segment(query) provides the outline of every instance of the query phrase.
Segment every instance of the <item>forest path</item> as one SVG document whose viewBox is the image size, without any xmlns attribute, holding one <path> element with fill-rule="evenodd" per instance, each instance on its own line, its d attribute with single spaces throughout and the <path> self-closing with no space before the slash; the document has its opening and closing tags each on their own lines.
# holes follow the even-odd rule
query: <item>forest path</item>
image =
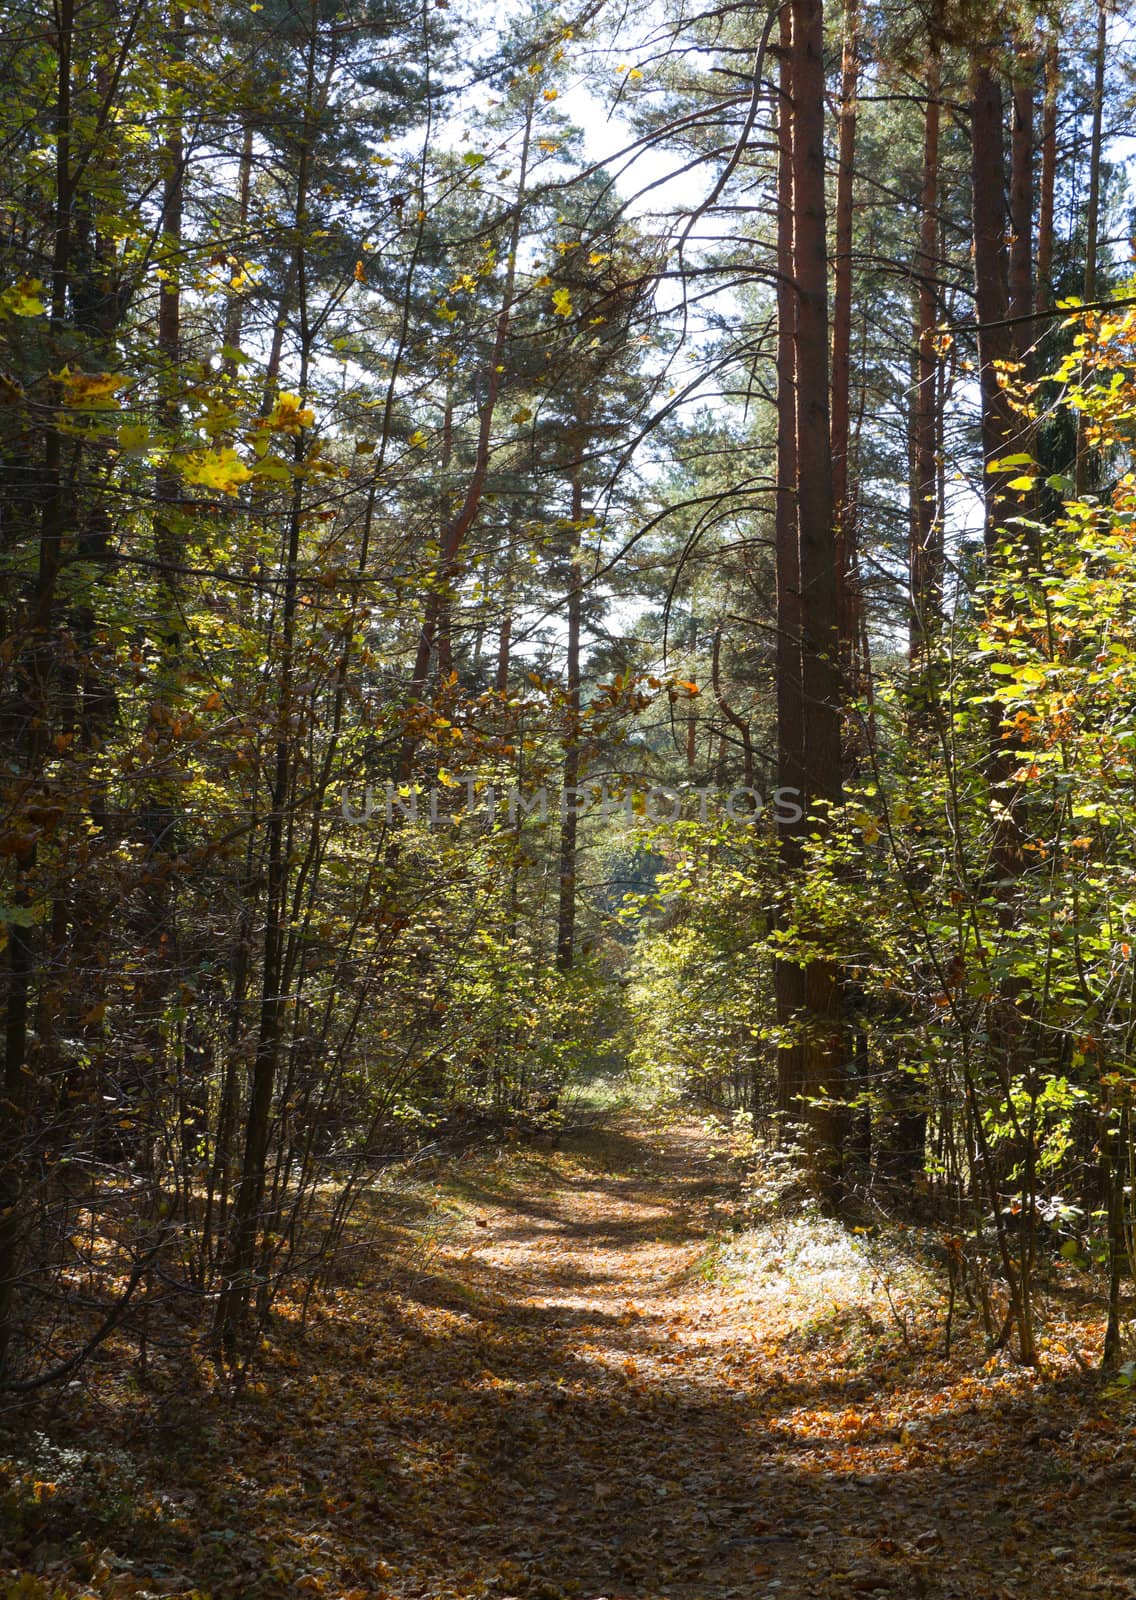
<svg viewBox="0 0 1136 1600">
<path fill-rule="evenodd" d="M 381 1435 L 400 1462 L 402 1517 L 388 1565 L 390 1596 L 500 1596 L 702 1600 L 879 1595 L 967 1600 L 1069 1600 L 1087 1595 L 1136 1596 L 1130 1472 L 1121 1430 L 1073 1385 L 1042 1385 L 1008 1363 L 943 1362 L 939 1328 L 913 1306 L 893 1318 L 870 1274 L 848 1289 L 846 1264 L 825 1259 L 842 1241 L 798 1252 L 793 1272 L 813 1276 L 801 1299 L 778 1258 L 740 1275 L 719 1271 L 716 1241 L 736 1194 L 736 1180 L 699 1130 L 630 1122 L 551 1155 L 522 1151 L 465 1171 L 445 1186 L 463 1220 L 398 1293 L 401 1346 L 391 1378 L 409 1406 L 402 1421 L 374 1394 Z M 389 1395 L 388 1379 L 374 1372 L 365 1381 Z M 408 1456 L 406 1424 L 419 1424 Z"/>
<path fill-rule="evenodd" d="M 151 1373 L 138 1382 L 129 1340 L 111 1350 L 86 1395 L 49 1418 L 58 1449 L 26 1485 L 22 1520 L 0 1521 L 0 1596 L 96 1600 L 491 1600 L 847 1600 L 874 1595 L 909 1600 L 1136 1600 L 1136 1439 L 1131 1394 L 1111 1394 L 1058 1345 L 1087 1331 L 1048 1311 L 1044 1377 L 986 1357 L 968 1329 L 944 1360 L 940 1290 L 904 1257 L 819 1220 L 747 1211 L 742 1233 L 737 1170 L 704 1131 L 635 1119 L 546 1151 L 514 1146 L 413 1168 L 370 1198 L 337 1284 L 307 1308 L 284 1302 L 248 1385 L 234 1397 L 205 1360 L 166 1366 L 157 1343 Z"/>
</svg>

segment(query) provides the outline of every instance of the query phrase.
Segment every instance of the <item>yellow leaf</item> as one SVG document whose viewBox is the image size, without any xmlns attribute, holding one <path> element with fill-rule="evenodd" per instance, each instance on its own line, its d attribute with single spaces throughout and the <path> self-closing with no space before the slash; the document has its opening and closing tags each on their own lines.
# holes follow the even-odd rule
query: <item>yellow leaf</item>
<svg viewBox="0 0 1136 1600">
<path fill-rule="evenodd" d="M 185 481 L 228 494 L 234 494 L 239 486 L 251 477 L 252 473 L 231 446 L 198 452 L 179 459 L 177 463 Z"/>
<path fill-rule="evenodd" d="M 554 291 L 552 297 L 552 306 L 556 315 L 566 318 L 572 314 L 573 309 L 569 290 L 562 288 Z"/>
<path fill-rule="evenodd" d="M 129 454 L 144 451 L 150 439 L 150 430 L 146 424 L 125 424 L 118 429 L 116 437 L 119 448 L 124 452 Z"/>
<path fill-rule="evenodd" d="M 25 277 L 0 292 L 0 315 L 30 317 L 44 314 L 47 308 L 41 296 L 44 289 L 44 283 L 36 278 Z"/>
<path fill-rule="evenodd" d="M 303 428 L 310 427 L 314 421 L 314 410 L 303 407 L 299 397 L 288 393 L 279 393 L 273 409 L 262 425 L 268 429 L 294 435 L 298 434 Z"/>
<path fill-rule="evenodd" d="M 555 101 L 558 97 L 558 91 L 555 89 L 546 89 L 543 93 L 543 97 L 546 102 L 550 102 Z"/>
<path fill-rule="evenodd" d="M 70 408 L 84 410 L 104 410 L 118 408 L 116 392 L 127 384 L 128 379 L 123 375 L 111 373 L 86 373 L 65 368 L 59 375 L 62 384 L 64 403 Z"/>
</svg>

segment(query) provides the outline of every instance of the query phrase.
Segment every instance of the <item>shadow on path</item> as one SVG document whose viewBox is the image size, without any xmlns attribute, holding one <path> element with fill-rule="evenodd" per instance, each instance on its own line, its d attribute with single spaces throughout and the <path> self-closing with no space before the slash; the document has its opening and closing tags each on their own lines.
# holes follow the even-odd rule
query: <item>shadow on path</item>
<svg viewBox="0 0 1136 1600">
<path fill-rule="evenodd" d="M 1064 1460 L 1024 1448 L 1020 1416 L 980 1392 L 964 1407 L 944 1395 L 941 1415 L 908 1437 L 902 1410 L 936 1386 L 934 1371 L 897 1358 L 895 1376 L 866 1375 L 840 1351 L 802 1355 L 782 1329 L 757 1327 L 745 1304 L 699 1269 L 715 1229 L 712 1201 L 730 1190 L 726 1174 L 692 1133 L 629 1127 L 540 1163 L 519 1161 L 513 1172 L 459 1181 L 455 1191 L 478 1212 L 474 1230 L 413 1278 L 380 1316 L 384 1335 L 343 1396 L 344 1408 L 370 1407 L 370 1468 L 378 1494 L 350 1493 L 328 1536 L 373 1549 L 379 1506 L 390 1514 L 384 1583 L 367 1594 L 565 1596 L 727 1600 L 733 1596 L 826 1597 L 880 1594 L 940 1600 L 1079 1600 L 1083 1595 L 1136 1596 L 1131 1533 L 1082 1562 L 1069 1531 L 1072 1496 L 1087 1490 Z M 306 1445 L 340 1457 L 334 1412 Z"/>
</svg>

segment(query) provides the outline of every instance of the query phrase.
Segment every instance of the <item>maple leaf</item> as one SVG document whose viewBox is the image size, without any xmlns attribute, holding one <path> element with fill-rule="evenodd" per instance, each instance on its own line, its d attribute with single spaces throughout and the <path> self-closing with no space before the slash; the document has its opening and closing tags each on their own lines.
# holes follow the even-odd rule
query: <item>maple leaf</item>
<svg viewBox="0 0 1136 1600">
<path fill-rule="evenodd" d="M 193 453 L 176 461 L 183 478 L 188 483 L 216 490 L 226 494 L 235 494 L 238 488 L 254 474 L 232 447 L 226 446 L 215 449 Z"/>
<path fill-rule="evenodd" d="M 139 454 L 145 451 L 150 439 L 150 431 L 147 424 L 125 424 L 118 429 L 116 441 L 120 450 L 125 454 Z"/>
<path fill-rule="evenodd" d="M 38 278 L 25 277 L 0 292 L 0 316 L 34 317 L 45 314 L 47 308 L 43 299 L 44 283 Z"/>
<path fill-rule="evenodd" d="M 287 393 L 280 393 L 277 397 L 272 411 L 264 421 L 263 426 L 267 429 L 292 435 L 298 434 L 302 429 L 310 427 L 314 421 L 314 412 L 311 408 L 303 407 L 300 397 Z"/>
<path fill-rule="evenodd" d="M 118 407 L 117 392 L 128 384 L 126 375 L 111 373 L 86 373 L 65 367 L 58 375 L 62 386 L 64 403 L 68 408 L 89 411 L 110 410 Z"/>
</svg>

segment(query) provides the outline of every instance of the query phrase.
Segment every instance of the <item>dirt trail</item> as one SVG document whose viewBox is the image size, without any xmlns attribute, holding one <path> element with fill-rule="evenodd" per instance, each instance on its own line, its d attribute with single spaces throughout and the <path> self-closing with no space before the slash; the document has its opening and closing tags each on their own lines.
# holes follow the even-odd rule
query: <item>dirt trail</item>
<svg viewBox="0 0 1136 1600">
<path fill-rule="evenodd" d="M 128 1361 L 107 1366 L 80 1406 L 45 1420 L 62 1446 L 23 1488 L 23 1508 L 0 1533 L 0 1595 L 109 1600 L 293 1600 L 309 1594 L 332 1600 L 756 1600 L 847 1600 L 874 1595 L 903 1600 L 1135 1600 L 1136 1560 L 1132 1400 L 1108 1396 L 1068 1358 L 1065 1377 L 1027 1375 L 962 1340 L 950 1364 L 943 1360 L 940 1313 L 896 1280 L 888 1303 L 841 1230 L 821 1223 L 769 1224 L 732 1252 L 719 1244 L 737 1191 L 733 1174 L 697 1131 L 630 1124 L 552 1152 L 511 1149 L 417 1170 L 411 1187 L 377 1196 L 348 1276 L 299 1323 L 299 1307 L 283 1307 L 252 1384 L 236 1399 L 219 1389 L 206 1360 L 134 1381 Z"/>
<path fill-rule="evenodd" d="M 823 1597 L 873 1595 L 1009 1600 L 1136 1595 L 1129 1433 L 1059 1388 L 1037 1394 L 1025 1373 L 952 1369 L 861 1307 L 800 1328 L 783 1298 L 721 1282 L 704 1269 L 718 1203 L 729 1198 L 727 1175 L 694 1132 L 629 1126 L 557 1156 L 506 1168 L 485 1187 L 472 1178 L 461 1192 L 475 1226 L 407 1296 L 433 1333 L 429 1352 L 443 1469 L 438 1488 L 445 1549 L 416 1538 L 405 1555 L 433 1570 L 421 1593 L 727 1600 L 731 1596 Z M 1099 1516 L 1113 1506 L 1109 1549 L 1075 1503 L 1083 1494 Z"/>
</svg>

